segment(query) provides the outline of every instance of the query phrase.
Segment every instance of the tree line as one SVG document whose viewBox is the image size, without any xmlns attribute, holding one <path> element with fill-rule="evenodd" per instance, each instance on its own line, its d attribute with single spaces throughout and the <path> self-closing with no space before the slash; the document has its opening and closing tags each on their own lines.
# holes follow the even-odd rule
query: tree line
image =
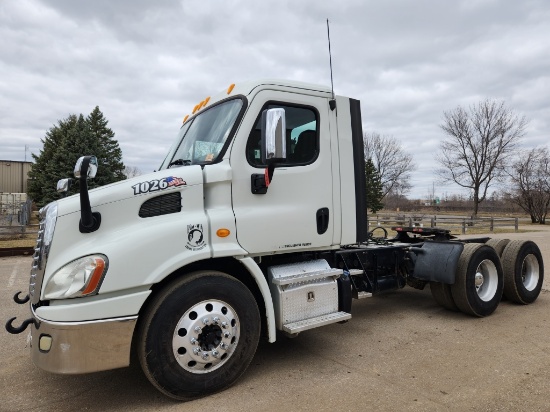
<svg viewBox="0 0 550 412">
<path fill-rule="evenodd" d="M 453 183 L 470 190 L 472 201 L 472 217 L 477 216 L 481 204 L 487 200 L 489 189 L 497 184 L 505 188 L 502 192 L 503 196 L 517 205 L 530 216 L 532 222 L 545 224 L 550 204 L 550 152 L 545 146 L 528 149 L 521 148 L 528 123 L 525 117 L 517 114 L 506 106 L 505 102 L 486 99 L 467 108 L 459 106 L 454 109 L 443 113 L 443 120 L 440 127 L 444 135 L 436 160 L 439 166 L 434 172 L 442 183 Z M 383 209 L 385 202 L 405 197 L 411 187 L 410 176 L 415 167 L 411 157 L 406 154 L 397 140 L 392 137 L 382 136 L 376 132 L 364 134 L 365 157 L 366 161 L 367 191 L 373 197 L 369 201 L 368 207 L 373 212 Z"/>
</svg>

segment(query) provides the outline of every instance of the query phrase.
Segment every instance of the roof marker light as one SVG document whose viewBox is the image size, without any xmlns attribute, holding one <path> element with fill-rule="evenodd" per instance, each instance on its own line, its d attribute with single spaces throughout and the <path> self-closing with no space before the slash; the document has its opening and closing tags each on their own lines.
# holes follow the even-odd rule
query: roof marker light
<svg viewBox="0 0 550 412">
<path fill-rule="evenodd" d="M 189 117 L 189 115 L 186 115 L 183 120 L 183 122 L 184 124 Z"/>
<path fill-rule="evenodd" d="M 203 107 L 207 105 L 210 99 L 210 96 L 209 96 L 204 100 L 204 104 Z"/>
<path fill-rule="evenodd" d="M 231 84 L 228 88 L 227 93 L 229 95 L 231 93 L 235 86 L 235 84 Z"/>
</svg>

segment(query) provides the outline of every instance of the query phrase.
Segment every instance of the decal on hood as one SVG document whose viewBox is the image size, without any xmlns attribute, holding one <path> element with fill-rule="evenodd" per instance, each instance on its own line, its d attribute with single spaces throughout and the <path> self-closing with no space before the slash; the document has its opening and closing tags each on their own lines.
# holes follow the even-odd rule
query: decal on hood
<svg viewBox="0 0 550 412">
<path fill-rule="evenodd" d="M 141 182 L 136 184 L 132 186 L 135 195 L 163 190 L 173 187 L 186 186 L 186 182 L 180 177 L 169 176 L 164 178 Z"/>
</svg>

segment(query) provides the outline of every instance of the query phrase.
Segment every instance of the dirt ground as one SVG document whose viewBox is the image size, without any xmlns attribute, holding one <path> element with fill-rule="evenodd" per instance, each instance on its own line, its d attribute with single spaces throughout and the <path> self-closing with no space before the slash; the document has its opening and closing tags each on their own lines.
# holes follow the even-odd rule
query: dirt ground
<svg viewBox="0 0 550 412">
<path fill-rule="evenodd" d="M 0 411 L 203 411 L 273 411 L 292 410 L 331 411 L 384 410 L 439 411 L 445 410 L 504 411 L 515 410 L 550 411 L 550 281 L 547 277 L 540 297 L 533 305 L 521 306 L 504 300 L 493 315 L 480 319 L 444 310 L 433 301 L 429 289 L 419 291 L 409 288 L 368 299 L 353 302 L 352 321 L 307 331 L 293 340 L 280 336 L 275 344 L 261 343 L 249 369 L 233 387 L 215 395 L 187 403 L 174 402 L 155 391 L 137 367 L 77 376 L 54 375 L 41 371 L 32 364 L 26 344 L 26 334 L 12 335 L 0 331 L 0 344 L 3 349 L 0 361 Z M 24 319 L 28 316 L 28 306 L 14 304 L 10 297 L 19 290 L 27 291 L 30 257 L 0 258 L 0 318 L 4 321 L 13 316 Z M 538 232 L 494 235 L 500 237 L 534 240 L 542 250 L 544 258 L 550 268 L 550 227 Z"/>
</svg>

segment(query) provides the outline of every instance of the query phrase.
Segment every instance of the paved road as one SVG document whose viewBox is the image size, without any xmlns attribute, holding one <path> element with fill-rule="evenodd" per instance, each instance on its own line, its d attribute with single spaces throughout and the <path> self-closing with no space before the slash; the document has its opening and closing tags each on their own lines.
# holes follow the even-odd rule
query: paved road
<svg viewBox="0 0 550 412">
<path fill-rule="evenodd" d="M 189 403 L 178 403 L 164 397 L 151 386 L 137 367 L 77 376 L 54 375 L 39 370 L 30 361 L 25 334 L 15 336 L 0 331 L 0 411 L 210 411 L 255 411 L 310 410 L 314 411 L 399 410 L 432 411 L 463 410 L 550 410 L 550 275 L 545 282 L 543 293 L 534 305 L 520 306 L 504 301 L 491 317 L 480 319 L 446 311 L 435 304 L 428 290 L 418 291 L 409 288 L 390 294 L 354 302 L 351 321 L 342 325 L 337 324 L 303 333 L 295 339 L 280 338 L 275 344 L 261 343 L 249 370 L 233 387 L 221 393 Z M 27 306 L 13 304 L 11 297 L 17 290 L 27 290 L 29 257 L 0 258 L 0 319 L 4 321 L 11 316 L 27 317 Z M 512 238 L 530 238 L 540 245 L 546 262 L 550 262 L 550 231 L 497 235 Z"/>
</svg>

